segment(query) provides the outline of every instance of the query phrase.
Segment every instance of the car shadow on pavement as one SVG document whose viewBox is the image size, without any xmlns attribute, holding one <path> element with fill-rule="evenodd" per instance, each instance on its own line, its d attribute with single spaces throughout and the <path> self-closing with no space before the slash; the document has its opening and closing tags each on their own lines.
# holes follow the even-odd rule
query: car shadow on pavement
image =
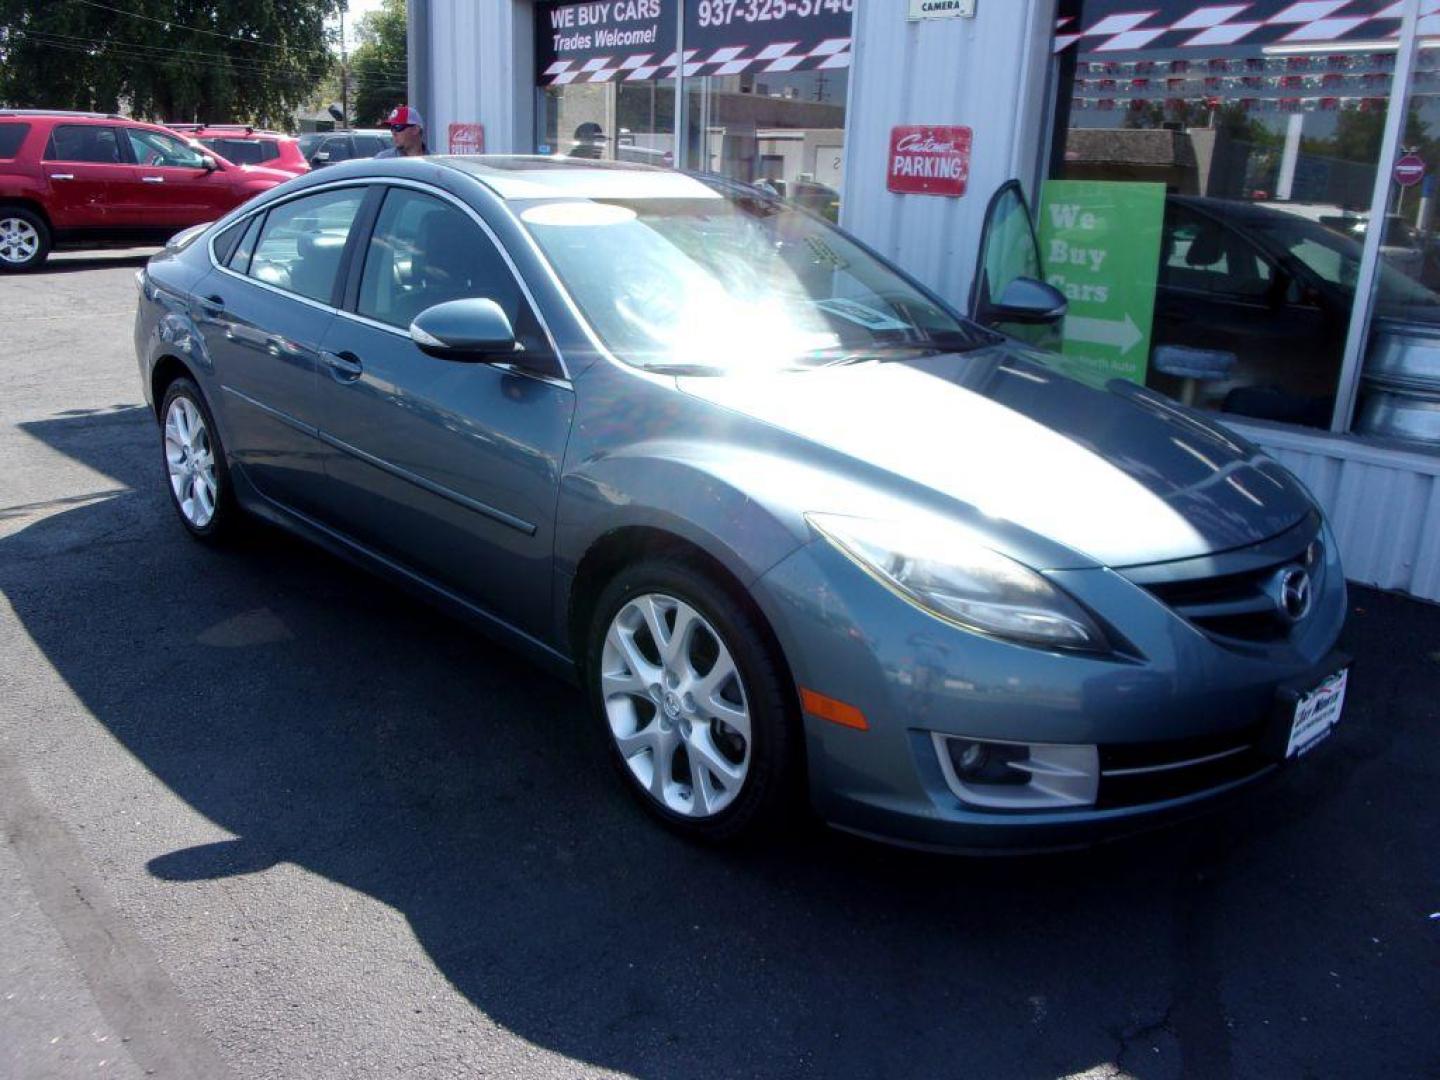
<svg viewBox="0 0 1440 1080">
<path fill-rule="evenodd" d="M 141 269 L 158 249 L 151 247 L 133 252 L 129 249 L 109 253 L 97 252 L 57 252 L 52 254 L 41 267 L 26 273 L 33 276 L 44 276 L 94 270 L 113 269 L 129 266 Z"/>
<path fill-rule="evenodd" d="M 288 862 L 380 900 L 404 916 L 438 970 L 483 1014 L 526 1040 L 579 1061 L 638 1075 L 1065 1076 L 1112 1064 L 1134 1077 L 1400 1073 L 1431 1028 L 1409 1026 L 1440 1002 L 1420 985 L 1435 954 L 1393 939 L 1439 875 L 1434 830 L 1412 808 L 1433 803 L 1437 751 L 1424 726 L 1440 693 L 1440 612 L 1377 593 L 1357 592 L 1347 646 L 1359 657 L 1352 702 L 1335 739 L 1289 776 L 1205 821 L 1093 851 L 1027 859 L 962 859 L 896 851 L 811 826 L 739 853 L 690 847 L 649 822 L 611 774 L 579 693 L 432 609 L 306 545 L 266 528 L 234 547 L 210 550 L 186 538 L 164 494 L 153 417 L 139 407 L 24 424 L 24 431 L 129 490 L 12 528 L 0 541 L 0 587 L 32 639 L 97 721 L 187 804 L 236 838 L 163 854 L 147 865 L 158 879 L 181 882 L 259 873 Z M 1386 1017 L 1356 1037 L 1357 994 Z"/>
</svg>

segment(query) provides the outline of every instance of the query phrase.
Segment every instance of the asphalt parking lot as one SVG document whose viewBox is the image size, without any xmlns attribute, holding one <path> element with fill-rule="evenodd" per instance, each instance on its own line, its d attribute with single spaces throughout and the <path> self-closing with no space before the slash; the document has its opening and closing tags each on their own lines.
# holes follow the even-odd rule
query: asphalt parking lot
<svg viewBox="0 0 1440 1080">
<path fill-rule="evenodd" d="M 0 281 L 0 821 L 0 1077 L 483 1077 L 1436 1077 L 1440 1065 L 1440 609 L 1357 588 L 1345 643 L 1357 660 L 1347 712 L 1334 738 L 1281 780 L 1214 818 L 1095 851 L 1029 859 L 981 860 L 914 855 L 808 827 L 739 855 L 694 849 L 651 826 L 610 774 L 576 692 L 409 598 L 300 543 L 266 530 L 232 550 L 208 551 L 187 539 L 165 500 L 154 419 L 145 411 L 130 339 L 136 254 L 60 255 L 45 272 Z"/>
</svg>

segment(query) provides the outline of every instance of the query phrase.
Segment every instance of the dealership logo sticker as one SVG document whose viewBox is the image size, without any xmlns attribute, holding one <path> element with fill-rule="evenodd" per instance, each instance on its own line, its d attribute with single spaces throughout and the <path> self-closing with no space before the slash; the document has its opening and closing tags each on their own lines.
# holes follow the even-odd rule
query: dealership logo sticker
<svg viewBox="0 0 1440 1080">
<path fill-rule="evenodd" d="M 967 193 L 973 134 L 968 126 L 897 126 L 892 129 L 888 173 L 888 189 L 894 193 L 961 197 Z"/>
<path fill-rule="evenodd" d="M 480 154 L 485 153 L 484 125 L 477 123 L 461 123 L 451 122 L 448 128 L 448 139 L 449 153 L 457 155 Z"/>
</svg>

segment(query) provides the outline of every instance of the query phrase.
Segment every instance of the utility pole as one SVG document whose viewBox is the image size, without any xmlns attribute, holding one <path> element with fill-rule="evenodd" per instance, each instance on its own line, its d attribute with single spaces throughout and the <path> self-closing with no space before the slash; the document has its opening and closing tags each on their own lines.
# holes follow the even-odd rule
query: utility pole
<svg viewBox="0 0 1440 1080">
<path fill-rule="evenodd" d="M 339 13 L 340 23 L 341 67 L 340 75 L 341 79 L 341 95 L 342 99 L 341 108 L 342 116 L 341 125 L 342 129 L 349 129 L 348 94 L 348 60 L 345 25 L 345 16 L 348 6 L 348 0 L 341 0 Z"/>
</svg>

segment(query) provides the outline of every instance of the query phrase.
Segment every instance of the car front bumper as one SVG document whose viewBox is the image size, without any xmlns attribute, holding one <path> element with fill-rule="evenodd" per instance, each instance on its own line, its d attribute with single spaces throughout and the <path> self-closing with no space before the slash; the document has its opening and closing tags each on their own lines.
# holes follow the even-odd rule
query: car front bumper
<svg viewBox="0 0 1440 1080">
<path fill-rule="evenodd" d="M 1055 849 L 1098 843 L 1202 812 L 1283 769 L 1284 741 L 1276 734 L 1293 706 L 1293 692 L 1317 685 L 1346 662 L 1333 651 L 1345 617 L 1345 587 L 1338 559 L 1329 544 L 1313 610 L 1284 640 L 1262 644 L 1224 642 L 1191 625 L 1149 592 L 1111 570 L 1060 571 L 1048 575 L 1128 639 L 1137 657 L 1100 657 L 1029 648 L 987 638 L 940 621 L 885 588 L 828 542 L 819 539 L 791 555 L 755 584 L 755 595 L 780 640 L 798 686 L 859 709 L 869 726 L 864 731 L 805 714 L 805 740 L 812 801 L 823 818 L 842 829 L 909 845 L 971 851 Z M 1099 791 L 1090 804 L 1037 810 L 988 809 L 963 800 L 944 766 L 939 735 L 1004 743 L 1098 748 Z"/>
</svg>

